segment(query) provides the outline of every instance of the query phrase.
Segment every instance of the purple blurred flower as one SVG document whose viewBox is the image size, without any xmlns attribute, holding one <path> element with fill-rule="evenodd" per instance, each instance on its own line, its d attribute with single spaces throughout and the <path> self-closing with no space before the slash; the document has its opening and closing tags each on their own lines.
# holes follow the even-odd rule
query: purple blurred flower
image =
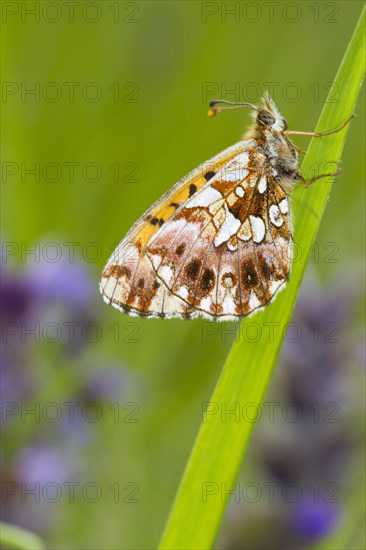
<svg viewBox="0 0 366 550">
<path fill-rule="evenodd" d="M 82 308 L 88 310 L 95 295 L 95 286 L 85 265 L 78 261 L 69 262 L 62 258 L 56 262 L 42 261 L 38 263 L 29 264 L 25 275 L 31 283 L 37 294 L 39 299 L 45 301 L 60 301 L 76 309 Z"/>
<path fill-rule="evenodd" d="M 295 505 L 290 518 L 290 526 L 292 530 L 306 540 L 315 540 L 323 537 L 330 533 L 336 527 L 340 515 L 337 503 L 331 503 L 308 501 L 300 502 Z"/>
<path fill-rule="evenodd" d="M 38 427 L 24 429 L 24 423 L 19 421 L 21 407 L 26 404 L 32 409 L 35 400 L 47 398 L 48 379 L 60 375 L 60 365 L 74 366 L 75 362 L 65 361 L 65 356 L 78 354 L 88 346 L 92 348 L 101 329 L 96 322 L 100 309 L 96 283 L 91 276 L 88 266 L 79 260 L 68 261 L 67 253 L 57 262 L 28 262 L 26 268 L 19 273 L 1 264 L 1 303 L 0 308 L 6 339 L 2 351 L 2 398 L 9 410 L 4 420 L 3 433 L 15 450 L 3 463 L 3 473 L 10 482 L 21 484 L 32 491 L 37 483 L 41 487 L 56 484 L 60 486 L 81 476 L 81 461 L 85 448 L 96 434 L 95 424 L 89 422 L 84 409 L 88 402 L 109 401 L 118 401 L 125 387 L 125 379 L 121 366 L 115 365 L 95 364 L 96 369 L 90 370 L 90 360 L 86 359 L 87 373 L 80 374 L 81 361 L 69 372 L 71 393 L 67 398 L 67 402 L 76 402 L 77 407 L 70 412 L 65 406 L 62 410 L 62 417 L 54 424 L 39 423 Z M 36 502 L 32 496 L 23 501 L 15 497 L 7 502 L 3 512 L 5 519 L 27 528 L 44 531 L 55 522 L 56 508 L 51 508 L 46 499 Z M 40 359 L 47 368 L 47 375 L 43 378 L 44 370 L 37 368 L 36 361 Z M 50 332 L 43 330 L 49 325 Z"/>
<path fill-rule="evenodd" d="M 24 528 L 45 533 L 56 521 L 57 508 L 50 506 L 50 502 L 56 502 L 64 496 L 67 483 L 72 482 L 75 477 L 80 474 L 81 467 L 79 461 L 63 448 L 34 443 L 21 451 L 14 459 L 11 469 L 7 474 L 6 479 L 12 484 L 16 483 L 19 488 L 16 493 L 9 495 L 2 509 L 3 520 L 15 523 Z"/>
<path fill-rule="evenodd" d="M 126 374 L 122 366 L 123 365 L 101 365 L 99 371 L 88 381 L 83 393 L 90 399 L 105 401 L 116 401 L 120 399 L 126 384 Z"/>
<path fill-rule="evenodd" d="M 84 447 L 89 444 L 95 435 L 94 425 L 85 418 L 85 410 L 83 410 L 83 403 L 75 399 L 72 403 L 76 404 L 69 414 L 64 414 L 57 426 L 61 437 L 66 441 L 68 446 L 76 453 L 82 447 Z"/>
<path fill-rule="evenodd" d="M 20 274 L 1 265 L 1 302 L 2 330 L 7 332 L 5 342 L 9 350 L 7 355 L 11 362 L 26 365 L 29 360 L 29 346 L 37 340 L 34 331 L 41 333 L 38 337 L 39 341 L 47 341 L 48 337 L 52 338 L 59 330 L 61 335 L 60 341 L 64 344 L 63 353 L 75 355 L 80 352 L 87 342 L 83 332 L 85 326 L 89 323 L 93 324 L 96 318 L 96 314 L 99 310 L 96 301 L 97 295 L 95 282 L 91 277 L 88 267 L 79 260 L 72 257 L 68 262 L 69 255 L 67 249 L 57 262 L 44 261 L 29 261 L 24 271 Z M 42 331 L 47 326 L 51 326 L 50 333 L 46 332 L 46 337 Z"/>
<path fill-rule="evenodd" d="M 2 342 L 1 351 L 1 400 L 7 402 L 15 402 L 21 400 L 30 391 L 34 384 L 27 376 L 24 376 L 24 366 L 27 358 L 25 344 L 21 342 L 21 332 L 22 326 L 31 321 L 32 317 L 33 291 L 32 285 L 21 276 L 15 272 L 12 273 L 1 265 L 0 270 L 0 305 L 1 327 L 1 338 Z"/>
<path fill-rule="evenodd" d="M 78 462 L 75 457 L 71 458 L 57 447 L 51 447 L 40 444 L 33 444 L 22 451 L 18 456 L 15 462 L 15 473 L 19 481 L 31 486 L 38 482 L 42 486 L 48 483 L 52 483 L 61 484 L 73 478 L 79 468 Z"/>
<path fill-rule="evenodd" d="M 1 266 L 0 277 L 0 305 L 1 319 L 2 323 L 7 323 L 16 322 L 24 319 L 28 311 L 33 299 L 33 294 L 34 290 L 29 282 L 20 276 L 15 272 L 10 272 Z"/>
<path fill-rule="evenodd" d="M 1 351 L 1 375 L 0 394 L 3 405 L 6 409 L 8 403 L 16 405 L 19 402 L 35 388 L 35 381 L 29 377 L 24 376 L 23 362 L 22 360 L 20 351 L 12 353 L 9 344 L 4 344 Z M 8 419 L 6 414 L 2 414 L 1 418 L 5 423 Z"/>
</svg>

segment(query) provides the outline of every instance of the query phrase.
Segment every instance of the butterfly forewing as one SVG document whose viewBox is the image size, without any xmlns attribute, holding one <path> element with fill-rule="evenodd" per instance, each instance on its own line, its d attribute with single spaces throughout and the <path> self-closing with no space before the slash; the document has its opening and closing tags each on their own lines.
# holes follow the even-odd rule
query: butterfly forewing
<svg viewBox="0 0 366 550">
<path fill-rule="evenodd" d="M 182 209 L 187 200 L 194 197 L 203 187 L 209 186 L 209 182 L 217 173 L 225 168 L 232 158 L 253 146 L 253 140 L 247 140 L 234 145 L 200 166 L 179 182 L 150 208 L 131 229 L 115 250 L 104 269 L 100 286 L 105 301 L 133 315 L 139 315 L 149 317 L 194 317 L 200 315 L 200 311 L 195 311 L 193 307 L 179 297 L 171 292 L 161 279 L 157 277 L 150 260 L 146 254 L 147 245 L 162 229 L 166 223 Z"/>
</svg>

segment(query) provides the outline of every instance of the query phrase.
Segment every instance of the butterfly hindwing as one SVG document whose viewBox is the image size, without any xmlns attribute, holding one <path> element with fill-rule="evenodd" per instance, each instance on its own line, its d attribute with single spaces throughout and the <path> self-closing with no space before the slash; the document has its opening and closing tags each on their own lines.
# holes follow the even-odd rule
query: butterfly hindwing
<svg viewBox="0 0 366 550">
<path fill-rule="evenodd" d="M 224 166 L 209 183 L 183 205 L 156 234 L 149 242 L 146 252 L 152 263 L 158 279 L 162 281 L 174 295 L 205 317 L 224 320 L 245 316 L 270 302 L 278 290 L 285 285 L 289 274 L 291 250 L 291 233 L 287 195 L 275 180 L 265 157 L 253 148 L 238 155 Z"/>
</svg>

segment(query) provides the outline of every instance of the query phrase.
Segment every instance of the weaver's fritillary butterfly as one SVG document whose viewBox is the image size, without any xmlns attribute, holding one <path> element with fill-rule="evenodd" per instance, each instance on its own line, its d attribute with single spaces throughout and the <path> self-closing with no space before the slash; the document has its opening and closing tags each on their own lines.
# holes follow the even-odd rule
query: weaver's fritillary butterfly
<svg viewBox="0 0 366 550">
<path fill-rule="evenodd" d="M 289 279 L 293 238 L 291 225 L 289 197 L 298 179 L 307 187 L 317 179 L 335 174 L 323 174 L 306 183 L 298 169 L 297 153 L 305 153 L 289 140 L 288 134 L 306 135 L 318 137 L 339 131 L 348 123 L 351 117 L 338 129 L 320 134 L 288 131 L 286 120 L 281 116 L 269 94 L 264 94 L 261 107 L 247 103 L 211 102 L 209 114 L 213 115 L 222 110 L 249 107 L 253 109 L 254 124 L 240 141 L 198 167 L 181 180 L 152 206 L 132 227 L 113 253 L 103 272 L 100 288 L 106 302 L 133 316 L 189 319 L 200 316 L 213 320 L 233 320 L 250 315 L 270 303 Z"/>
</svg>

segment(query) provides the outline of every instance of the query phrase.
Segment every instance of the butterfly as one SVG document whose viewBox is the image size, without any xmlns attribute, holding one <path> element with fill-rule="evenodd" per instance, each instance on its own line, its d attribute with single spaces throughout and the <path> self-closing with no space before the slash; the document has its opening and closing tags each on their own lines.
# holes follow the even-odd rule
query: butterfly
<svg viewBox="0 0 366 550">
<path fill-rule="evenodd" d="M 209 116 L 215 115 L 220 111 L 248 107 L 253 110 L 253 124 L 240 141 L 199 166 L 176 184 L 152 206 L 131 228 L 112 254 L 103 271 L 100 287 L 105 302 L 132 316 L 191 319 L 199 316 L 216 321 L 236 320 L 254 313 L 269 304 L 286 285 L 290 274 L 293 239 L 289 199 L 296 182 L 300 180 L 307 187 L 319 178 L 338 174 L 321 174 L 306 183 L 298 168 L 298 153 L 306 154 L 289 140 L 289 135 L 305 135 L 318 137 L 339 131 L 348 123 L 352 116 L 338 129 L 322 133 L 287 131 L 287 120 L 282 117 L 269 93 L 264 93 L 260 107 L 250 103 L 236 103 L 223 100 L 210 102 Z"/>
</svg>

